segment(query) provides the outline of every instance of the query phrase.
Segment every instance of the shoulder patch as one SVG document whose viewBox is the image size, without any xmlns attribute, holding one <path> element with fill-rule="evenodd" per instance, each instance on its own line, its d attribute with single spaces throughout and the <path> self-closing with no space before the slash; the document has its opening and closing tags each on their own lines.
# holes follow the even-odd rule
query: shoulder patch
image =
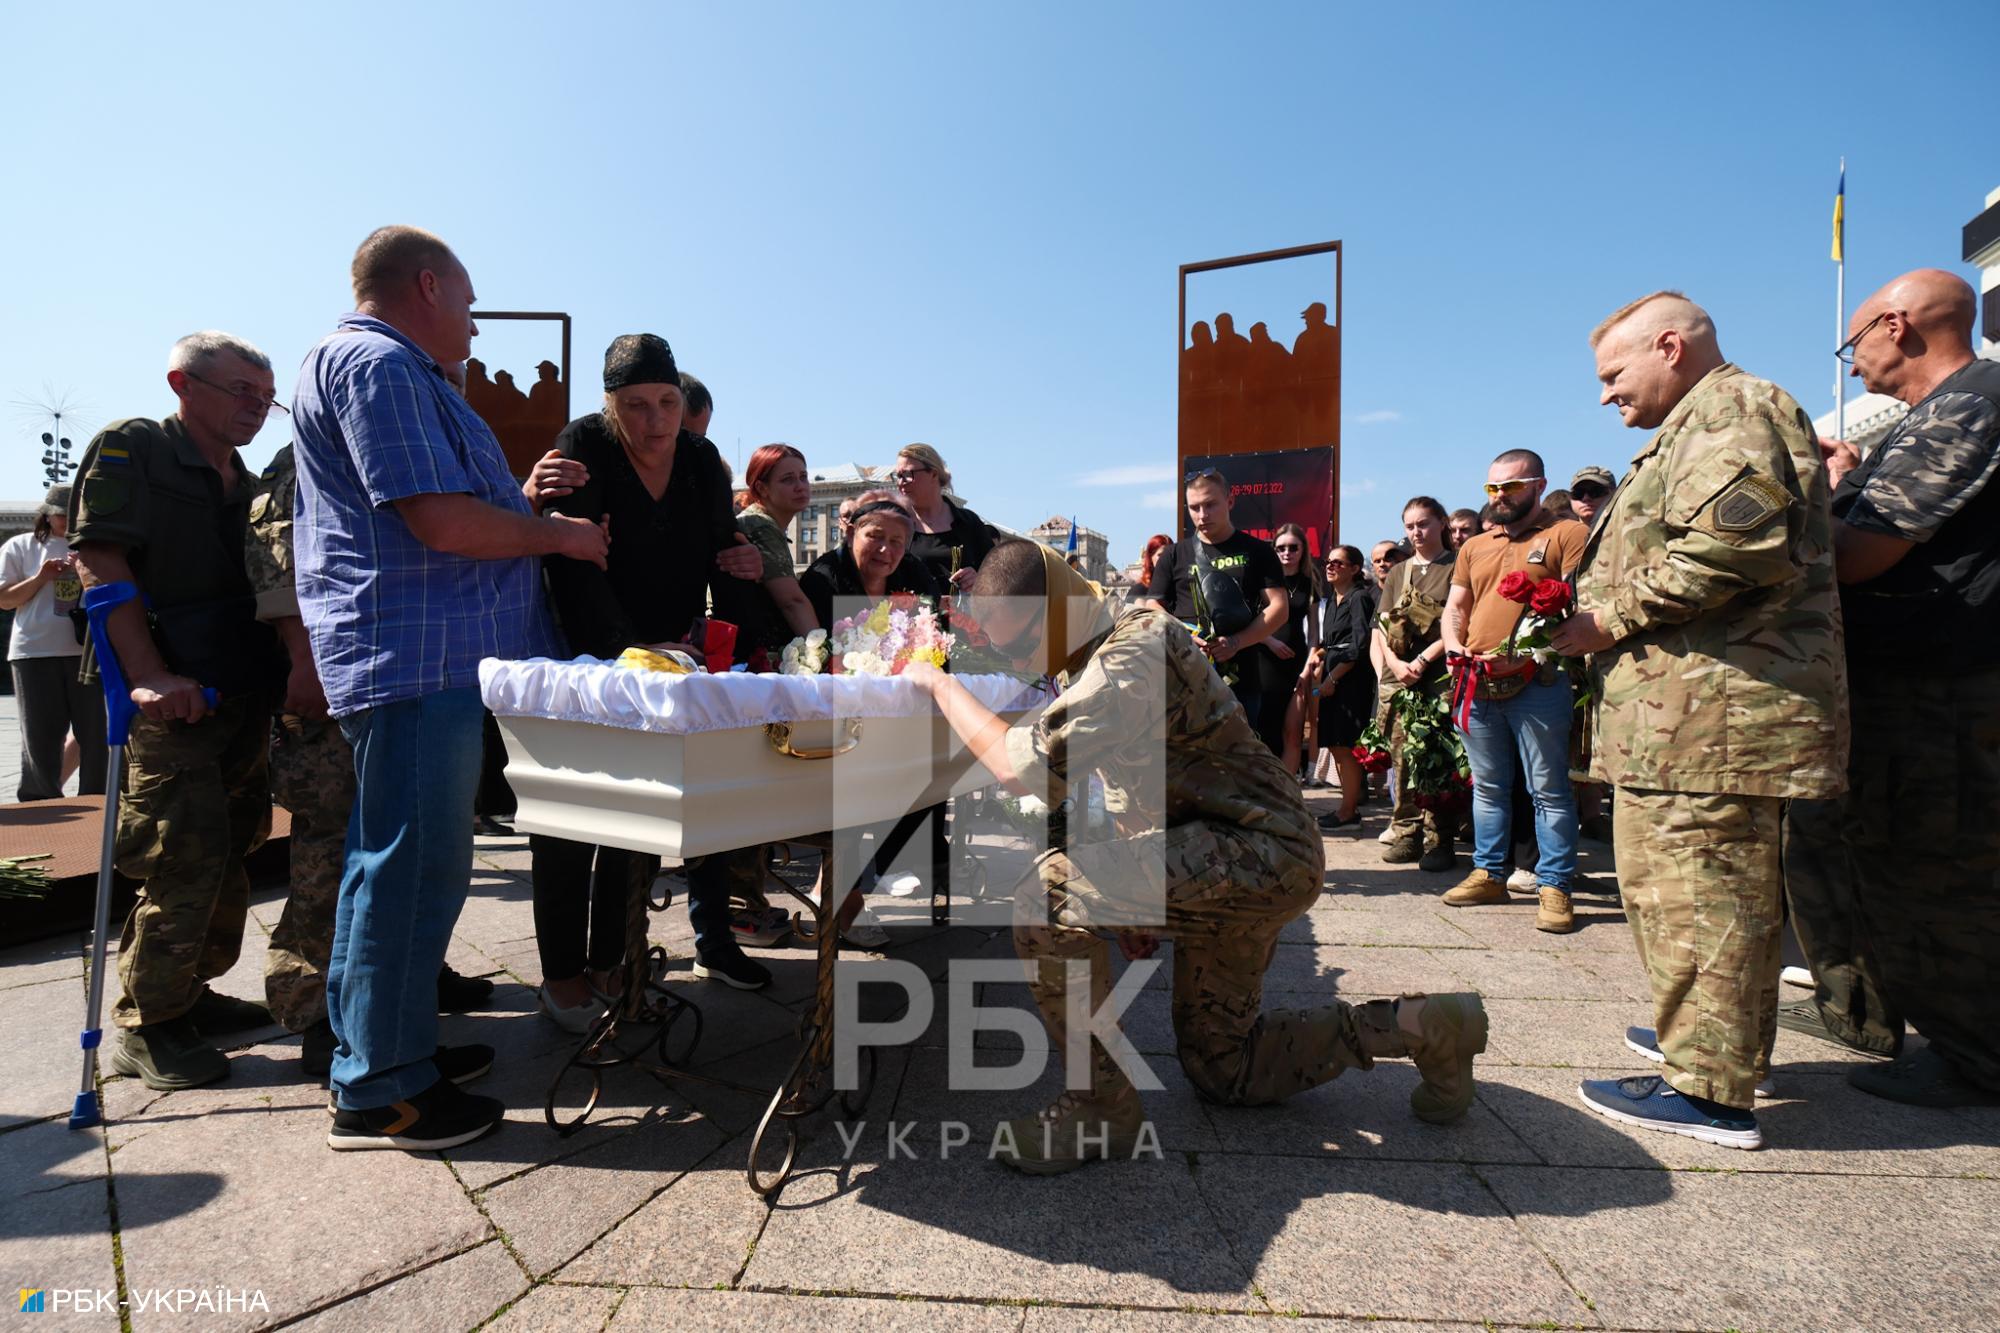
<svg viewBox="0 0 2000 1333">
<path fill-rule="evenodd" d="M 81 499 L 83 510 L 92 515 L 109 515 L 124 509 L 130 498 L 130 482 L 123 475 L 93 475 L 84 480 Z"/>
<path fill-rule="evenodd" d="M 1711 510 L 1716 530 L 1723 532 L 1745 532 L 1755 529 L 1785 509 L 1789 497 L 1783 487 L 1765 477 L 1752 475 L 1740 478 L 1717 496 Z"/>
</svg>

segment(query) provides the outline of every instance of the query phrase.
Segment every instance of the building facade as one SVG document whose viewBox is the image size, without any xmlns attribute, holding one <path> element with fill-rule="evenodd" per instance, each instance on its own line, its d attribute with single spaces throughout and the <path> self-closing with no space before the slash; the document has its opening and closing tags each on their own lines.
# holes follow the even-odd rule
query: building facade
<svg viewBox="0 0 2000 1333">
<path fill-rule="evenodd" d="M 1108 553 L 1108 539 L 1104 534 L 1079 525 L 1076 529 L 1077 551 L 1082 557 L 1082 572 L 1086 578 L 1103 584 L 1110 572 Z M 1073 520 L 1060 516 L 1052 516 L 1026 532 L 1025 536 L 1062 552 L 1067 552 Z"/>
</svg>

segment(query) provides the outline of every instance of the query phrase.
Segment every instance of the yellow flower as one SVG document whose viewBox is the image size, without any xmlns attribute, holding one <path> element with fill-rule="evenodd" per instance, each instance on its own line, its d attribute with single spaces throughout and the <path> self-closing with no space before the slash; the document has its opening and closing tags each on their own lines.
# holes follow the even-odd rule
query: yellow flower
<svg viewBox="0 0 2000 1333">
<path fill-rule="evenodd" d="M 888 630 L 891 611 L 890 606 L 886 601 L 877 606 L 869 616 L 867 624 L 870 632 L 879 635 L 884 633 Z"/>
</svg>

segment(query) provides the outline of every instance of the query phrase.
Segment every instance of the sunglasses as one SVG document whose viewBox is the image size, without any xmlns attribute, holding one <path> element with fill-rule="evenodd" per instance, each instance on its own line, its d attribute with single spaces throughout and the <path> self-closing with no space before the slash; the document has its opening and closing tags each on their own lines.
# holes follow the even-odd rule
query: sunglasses
<svg viewBox="0 0 2000 1333">
<path fill-rule="evenodd" d="M 1546 480 L 1542 477 L 1512 479 L 1498 483 L 1486 483 L 1482 488 L 1487 497 L 1496 497 L 1504 494 L 1511 495 L 1521 492 L 1531 485 Z"/>
<path fill-rule="evenodd" d="M 1288 544 L 1276 544 L 1273 549 L 1279 554 L 1299 554 L 1303 552 L 1304 548 L 1297 544 Z"/>
<path fill-rule="evenodd" d="M 1326 567 L 1330 568 L 1335 567 L 1353 567 L 1353 563 L 1341 558 L 1330 558 L 1324 562 Z"/>
<path fill-rule="evenodd" d="M 1571 494 L 1573 498 L 1588 500 L 1593 500 L 1601 498 L 1609 494 L 1608 490 L 1602 486 L 1594 483 L 1587 483 L 1571 487 Z"/>
<path fill-rule="evenodd" d="M 1190 485 L 1198 481 L 1211 480 L 1221 480 L 1223 476 L 1219 468 L 1209 467 L 1187 472 L 1184 476 L 1184 485 Z"/>
</svg>

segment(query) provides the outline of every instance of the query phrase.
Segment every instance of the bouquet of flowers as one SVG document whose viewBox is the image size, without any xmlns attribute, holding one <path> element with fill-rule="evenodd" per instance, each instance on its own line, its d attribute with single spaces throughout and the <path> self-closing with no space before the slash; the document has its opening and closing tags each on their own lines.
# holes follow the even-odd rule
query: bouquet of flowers
<svg viewBox="0 0 2000 1333">
<path fill-rule="evenodd" d="M 1461 736 L 1452 723 L 1450 705 L 1445 696 L 1406 686 L 1392 694 L 1383 719 L 1370 723 L 1353 751 L 1367 773 L 1377 772 L 1389 762 L 1389 728 L 1400 722 L 1403 739 L 1402 767 L 1399 778 L 1420 808 L 1451 815 L 1469 807 L 1471 790 L 1470 767 Z"/>
<path fill-rule="evenodd" d="M 1569 583 L 1558 579 L 1535 580 L 1521 570 L 1505 575 L 1496 589 L 1498 596 L 1526 607 L 1509 638 L 1506 649 L 1508 656 L 1531 656 L 1537 664 L 1547 663 L 1559 655 L 1551 647 L 1552 632 L 1574 612 L 1574 592 Z"/>
<path fill-rule="evenodd" d="M 931 603 L 912 594 L 897 593 L 878 604 L 870 611 L 836 621 L 830 632 L 816 630 L 789 643 L 781 655 L 781 670 L 789 674 L 813 675 L 825 671 L 833 674 L 899 676 L 912 662 L 925 661 L 942 669 L 950 655 L 951 641 Z"/>
</svg>

